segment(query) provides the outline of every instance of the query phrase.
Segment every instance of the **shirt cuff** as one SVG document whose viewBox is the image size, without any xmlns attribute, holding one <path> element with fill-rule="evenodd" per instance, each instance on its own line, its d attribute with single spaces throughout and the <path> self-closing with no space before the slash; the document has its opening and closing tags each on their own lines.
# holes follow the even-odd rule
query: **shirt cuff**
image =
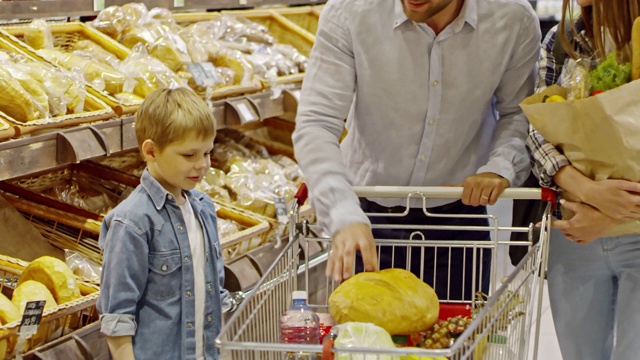
<svg viewBox="0 0 640 360">
<path fill-rule="evenodd" d="M 521 185 L 516 183 L 516 174 L 511 163 L 504 162 L 499 160 L 493 160 L 485 165 L 479 168 L 476 174 L 485 173 L 493 173 L 503 177 L 509 181 L 510 187 L 515 187 Z"/>
<path fill-rule="evenodd" d="M 135 336 L 137 326 L 133 315 L 121 314 L 104 314 L 100 315 L 101 327 L 101 332 L 105 335 L 110 337 L 125 336 Z"/>
<path fill-rule="evenodd" d="M 369 218 L 365 214 L 360 205 L 349 201 L 344 201 L 333 206 L 330 212 L 331 223 L 329 229 L 331 236 L 333 236 L 341 229 L 348 225 L 359 223 L 363 223 L 369 225 L 371 225 Z"/>
</svg>

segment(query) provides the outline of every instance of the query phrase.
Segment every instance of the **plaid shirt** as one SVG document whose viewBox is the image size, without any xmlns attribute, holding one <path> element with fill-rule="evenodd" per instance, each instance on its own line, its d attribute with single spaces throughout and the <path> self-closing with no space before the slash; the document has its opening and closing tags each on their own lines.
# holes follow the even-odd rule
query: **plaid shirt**
<svg viewBox="0 0 640 360">
<path fill-rule="evenodd" d="M 564 166 L 570 164 L 570 162 L 559 149 L 547 141 L 534 129 L 530 125 L 529 135 L 527 141 L 527 145 L 532 156 L 532 167 L 534 174 L 538 177 L 541 186 L 557 190 L 559 189 L 553 180 L 553 176 Z M 561 73 L 553 52 L 558 27 L 556 24 L 547 34 L 542 42 L 541 49 L 538 74 L 536 80 L 536 92 L 543 92 L 548 86 L 561 83 Z M 579 55 L 589 56 L 594 53 L 584 33 L 584 27 L 582 22 L 577 22 L 576 27 L 579 35 L 575 38 L 576 42 L 575 49 Z M 571 37 L 573 30 L 569 30 L 569 36 Z M 568 55 L 565 62 L 569 59 Z"/>
</svg>

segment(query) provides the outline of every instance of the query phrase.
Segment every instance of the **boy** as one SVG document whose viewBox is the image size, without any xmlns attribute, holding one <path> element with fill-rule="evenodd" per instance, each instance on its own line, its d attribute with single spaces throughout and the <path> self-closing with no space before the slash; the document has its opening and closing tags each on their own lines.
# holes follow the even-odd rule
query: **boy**
<svg viewBox="0 0 640 360">
<path fill-rule="evenodd" d="M 217 222 L 214 204 L 207 195 L 194 189 L 210 166 L 210 157 L 216 132 L 214 118 L 206 104 L 191 89 L 157 89 L 147 97 L 138 110 L 135 126 L 138 145 L 147 164 L 139 185 L 130 196 L 107 215 L 103 222 L 99 242 L 103 252 L 103 268 L 101 280 L 101 291 L 97 306 L 101 321 L 101 332 L 108 336 L 108 345 L 114 359 L 219 359 L 214 340 L 221 328 L 221 304 L 228 294 L 223 288 L 224 278 L 223 262 L 217 232 Z"/>
</svg>

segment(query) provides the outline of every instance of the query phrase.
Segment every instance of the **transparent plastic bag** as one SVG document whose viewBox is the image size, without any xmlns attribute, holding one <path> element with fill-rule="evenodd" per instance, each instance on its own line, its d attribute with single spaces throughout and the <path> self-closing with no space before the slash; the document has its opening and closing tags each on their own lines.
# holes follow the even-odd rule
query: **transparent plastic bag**
<svg viewBox="0 0 640 360">
<path fill-rule="evenodd" d="M 92 23 L 95 28 L 103 33 L 116 40 L 120 40 L 120 39 L 125 28 L 129 26 L 128 21 L 120 6 L 110 6 L 101 11 L 100 12 Z"/>
<path fill-rule="evenodd" d="M 239 42 L 245 41 L 254 42 L 272 45 L 276 42 L 274 37 L 269 32 L 268 28 L 261 24 L 251 21 L 244 17 L 240 16 L 227 16 L 223 16 L 227 23 L 226 30 L 224 34 L 225 39 L 230 41 Z"/>
<path fill-rule="evenodd" d="M 331 334 L 337 335 L 334 344 L 337 347 L 349 348 L 354 347 L 358 348 L 379 349 L 395 349 L 396 347 L 390 335 L 382 328 L 371 323 L 352 322 L 348 322 L 332 327 Z M 378 355 L 374 353 L 360 354 L 344 353 L 338 356 L 337 360 L 400 360 L 400 357 L 388 355 Z"/>
<path fill-rule="evenodd" d="M 168 33 L 156 39 L 153 43 L 148 45 L 149 54 L 160 60 L 163 63 L 170 69 L 174 71 L 177 71 L 184 68 L 188 64 L 192 62 L 187 46 L 184 40 L 174 33 Z"/>
<path fill-rule="evenodd" d="M 76 275 L 88 279 L 92 280 L 99 283 L 102 269 L 102 267 L 76 251 L 68 249 L 65 249 L 65 261 L 67 265 L 72 271 Z"/>
<path fill-rule="evenodd" d="M 126 59 L 122 61 L 120 69 L 126 76 L 136 79 L 137 83 L 133 92 L 137 95 L 144 98 L 157 88 L 162 88 L 166 87 L 171 88 L 186 86 L 184 81 L 157 59 L 151 56 L 147 53 L 146 49 L 141 43 L 133 47 L 133 52 Z"/>
<path fill-rule="evenodd" d="M 96 43 L 90 40 L 80 40 L 74 44 L 73 51 L 80 51 L 87 52 L 92 54 L 94 59 L 96 59 L 116 69 L 120 66 L 120 60 L 113 54 L 112 54 Z"/>
<path fill-rule="evenodd" d="M 590 83 L 589 74 L 592 68 L 592 60 L 584 58 L 582 59 L 569 59 L 563 67 L 561 81 L 561 85 L 567 89 L 567 100 L 579 100 L 590 96 Z"/>
<path fill-rule="evenodd" d="M 7 84 L 12 84 L 11 87 L 16 91 L 14 95 L 22 94 L 16 99 L 24 99 L 23 102 L 29 102 L 32 104 L 25 104 L 29 109 L 24 114 L 26 117 L 19 116 L 16 120 L 26 119 L 28 121 L 39 119 L 50 118 L 48 97 L 43 85 L 32 77 L 27 73 L 21 70 L 20 66 L 13 63 L 6 63 L 2 65 L 8 76 L 4 79 Z M 9 115 L 12 116 L 11 112 Z"/>
</svg>

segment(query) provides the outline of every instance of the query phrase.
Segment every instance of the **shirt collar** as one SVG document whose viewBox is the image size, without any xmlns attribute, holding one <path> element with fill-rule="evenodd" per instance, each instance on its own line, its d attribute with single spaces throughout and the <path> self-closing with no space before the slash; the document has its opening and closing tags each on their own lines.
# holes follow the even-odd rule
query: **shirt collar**
<svg viewBox="0 0 640 360">
<path fill-rule="evenodd" d="M 141 177 L 140 183 L 149 195 L 157 210 L 163 209 L 168 199 L 175 202 L 173 195 L 166 190 L 150 173 L 146 167 Z M 202 199 L 206 194 L 202 192 L 186 190 L 185 193 L 187 200 L 191 202 L 192 199 L 202 200 Z"/>
<path fill-rule="evenodd" d="M 462 8 L 460 13 L 453 23 L 455 24 L 455 32 L 461 30 L 465 22 L 472 26 L 475 29 L 477 26 L 478 17 L 477 2 L 479 0 L 464 0 L 463 8 Z M 395 0 L 394 13 L 394 29 L 401 25 L 406 21 L 410 21 L 405 14 L 400 0 Z"/>
</svg>

